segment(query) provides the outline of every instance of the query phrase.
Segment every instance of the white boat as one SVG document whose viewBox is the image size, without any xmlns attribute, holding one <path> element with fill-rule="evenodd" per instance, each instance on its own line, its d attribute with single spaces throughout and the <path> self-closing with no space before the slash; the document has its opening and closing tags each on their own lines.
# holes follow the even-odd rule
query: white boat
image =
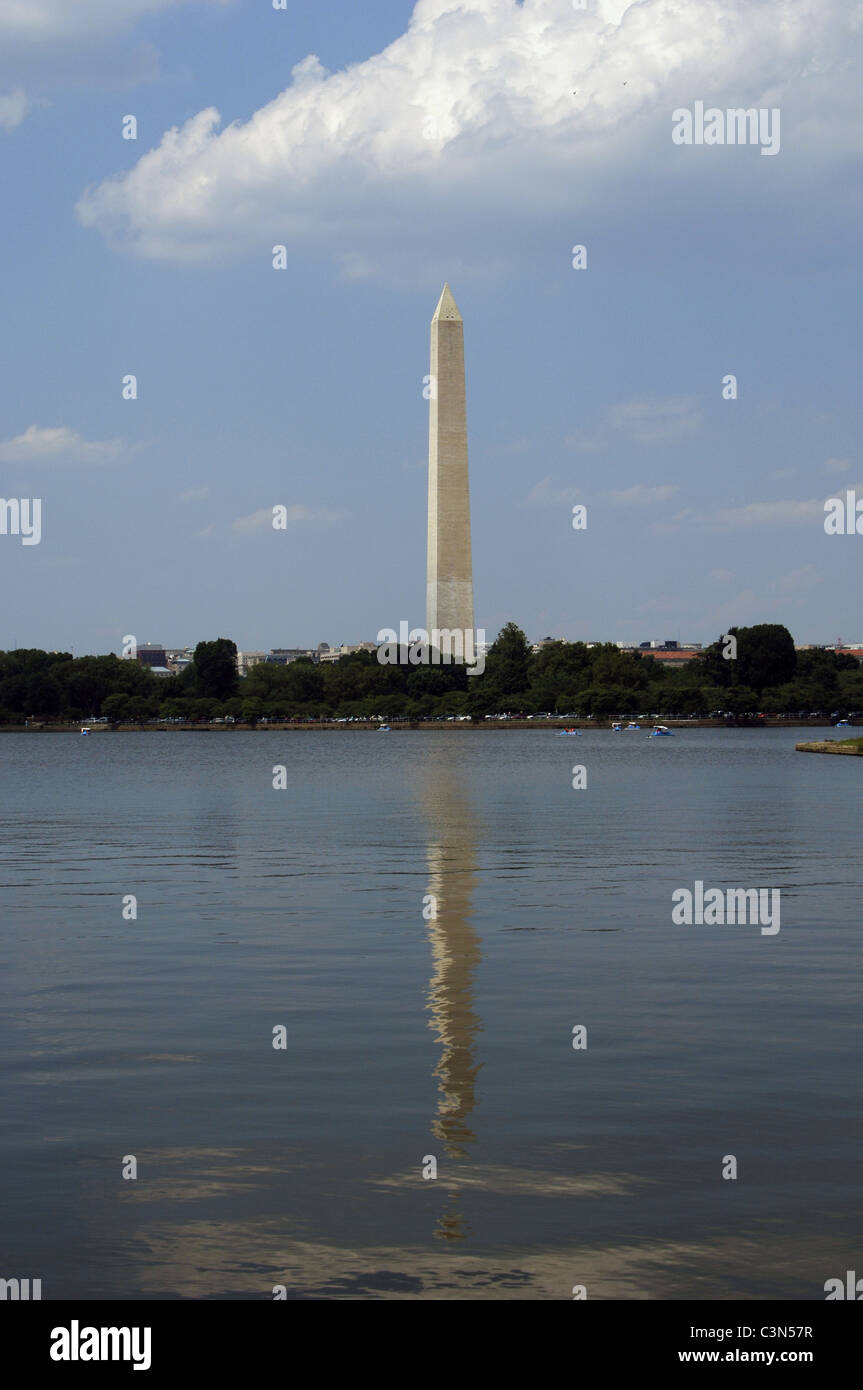
<svg viewBox="0 0 863 1390">
<path fill-rule="evenodd" d="M 667 726 L 661 725 L 657 725 L 647 737 L 672 737 L 675 735 Z"/>
<path fill-rule="evenodd" d="M 391 725 L 383 724 L 378 727 L 378 732 L 391 732 Z"/>
</svg>

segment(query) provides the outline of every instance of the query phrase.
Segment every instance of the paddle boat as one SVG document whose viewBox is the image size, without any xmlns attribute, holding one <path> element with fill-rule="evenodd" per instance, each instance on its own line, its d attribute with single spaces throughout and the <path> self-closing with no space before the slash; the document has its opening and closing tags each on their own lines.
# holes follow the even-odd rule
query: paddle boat
<svg viewBox="0 0 863 1390">
<path fill-rule="evenodd" d="M 81 727 L 80 731 L 81 735 L 89 735 L 91 731 L 86 727 Z"/>
<path fill-rule="evenodd" d="M 647 737 L 672 737 L 675 735 L 667 726 L 661 725 L 657 725 Z"/>
<path fill-rule="evenodd" d="M 833 727 L 838 728 L 851 727 L 850 721 L 846 719 L 840 719 Z"/>
<path fill-rule="evenodd" d="M 391 727 L 387 724 L 381 724 L 378 729 L 378 732 L 392 732 Z"/>
<path fill-rule="evenodd" d="M 573 728 L 567 729 L 558 731 L 560 736 L 582 736 L 582 731 Z"/>
<path fill-rule="evenodd" d="M 617 732 L 621 732 L 623 727 L 621 723 L 612 723 L 612 731 Z"/>
<path fill-rule="evenodd" d="M 626 727 L 625 731 L 637 731 L 641 728 L 640 724 L 634 722 L 630 722 Z"/>
</svg>

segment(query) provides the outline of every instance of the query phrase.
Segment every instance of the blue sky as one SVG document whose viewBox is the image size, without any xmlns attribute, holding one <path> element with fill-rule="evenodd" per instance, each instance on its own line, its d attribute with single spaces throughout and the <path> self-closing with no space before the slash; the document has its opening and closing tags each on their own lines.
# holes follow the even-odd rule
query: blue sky
<svg viewBox="0 0 863 1390">
<path fill-rule="evenodd" d="M 42 498 L 42 543 L 0 535 L 1 645 L 119 652 L 123 635 L 180 645 L 225 634 L 247 649 L 372 640 L 380 628 L 424 619 L 428 324 L 445 278 L 465 318 L 476 613 L 489 635 L 511 617 L 533 637 L 712 640 L 731 623 L 785 622 L 799 641 L 863 640 L 857 593 L 863 538 L 825 535 L 823 499 L 863 485 L 859 405 L 860 11 L 839 0 L 608 0 L 465 0 L 290 1 L 278 12 L 269 0 L 0 1 L 0 159 L 3 171 L 0 480 L 4 498 Z M 675 146 L 671 112 L 700 100 L 711 106 L 779 109 L 782 148 L 769 158 L 756 146 Z M 290 508 L 288 530 L 274 532 L 266 517 L 275 504 Z M 588 505 L 587 531 L 571 529 L 574 503 Z M 122 400 L 122 377 L 137 376 L 138 400 Z M 738 400 L 722 400 L 722 378 L 738 377 Z M 272 269 L 273 245 L 287 246 L 287 270 Z M 587 269 L 572 269 L 573 244 L 587 246 Z M 137 117 L 138 140 L 121 139 L 125 115 Z"/>
</svg>

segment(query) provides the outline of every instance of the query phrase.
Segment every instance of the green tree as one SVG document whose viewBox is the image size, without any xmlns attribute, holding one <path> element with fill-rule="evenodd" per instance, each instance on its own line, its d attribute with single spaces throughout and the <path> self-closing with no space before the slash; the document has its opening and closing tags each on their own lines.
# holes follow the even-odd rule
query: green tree
<svg viewBox="0 0 863 1390">
<path fill-rule="evenodd" d="M 637 713 L 639 705 L 638 698 L 635 693 L 620 685 L 599 685 L 589 687 L 580 697 L 584 712 L 593 714 L 595 718 L 611 718 Z"/>
<path fill-rule="evenodd" d="M 292 705 L 313 702 L 321 698 L 324 690 L 324 679 L 320 668 L 307 659 L 300 659 L 286 667 L 283 687 L 285 700 Z"/>
<path fill-rule="evenodd" d="M 529 669 L 531 657 L 531 649 L 524 632 L 513 622 L 508 622 L 501 630 L 487 653 L 484 674 L 470 679 L 487 681 L 489 685 L 513 694 L 517 694 L 530 688 Z"/>
<path fill-rule="evenodd" d="M 197 643 L 194 654 L 195 679 L 199 698 L 223 701 L 235 695 L 238 689 L 238 677 L 236 665 L 237 648 L 234 642 L 224 638 L 219 638 L 214 641 Z"/>
<path fill-rule="evenodd" d="M 188 701 L 170 698 L 165 700 L 160 704 L 159 711 L 160 716 L 164 718 L 175 719 L 181 719 L 188 716 Z"/>
<path fill-rule="evenodd" d="M 208 721 L 218 716 L 220 712 L 220 705 L 218 699 L 203 697 L 199 697 L 191 702 L 191 712 L 194 719 Z"/>
<path fill-rule="evenodd" d="M 130 696 L 119 693 L 107 696 L 102 703 L 102 714 L 113 722 L 127 722 L 129 715 Z"/>
<path fill-rule="evenodd" d="M 724 693 L 723 709 L 735 715 L 758 712 L 759 697 L 753 689 L 743 686 L 734 686 L 728 688 Z"/>
<path fill-rule="evenodd" d="M 798 660 L 791 634 L 782 624 L 760 624 L 749 627 L 731 627 L 725 636 L 705 650 L 702 657 L 702 677 L 706 673 L 711 683 L 722 687 L 736 685 L 748 686 L 753 691 L 760 692 L 767 687 L 781 686 L 792 679 L 798 670 Z M 736 639 L 736 656 L 724 656 L 724 652 L 732 650 L 725 638 L 729 636 Z"/>
<path fill-rule="evenodd" d="M 58 714 L 63 702 L 63 692 L 59 680 L 43 670 L 36 670 L 27 680 L 25 697 L 29 713 L 50 716 Z"/>
<path fill-rule="evenodd" d="M 467 710 L 471 715 L 474 722 L 488 715 L 502 712 L 502 695 L 498 687 L 489 683 L 483 675 L 472 678 L 467 694 Z"/>
<path fill-rule="evenodd" d="M 848 708 L 863 710 L 863 673 L 855 662 L 855 670 L 842 670 L 839 677 L 840 691 L 840 697 Z"/>
</svg>

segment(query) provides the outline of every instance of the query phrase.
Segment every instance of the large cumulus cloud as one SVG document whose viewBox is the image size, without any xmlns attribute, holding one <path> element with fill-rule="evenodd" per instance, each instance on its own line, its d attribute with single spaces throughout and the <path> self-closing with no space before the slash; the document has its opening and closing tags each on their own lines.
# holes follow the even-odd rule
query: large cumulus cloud
<svg viewBox="0 0 863 1390">
<path fill-rule="evenodd" d="M 202 260 L 257 253 L 277 240 L 300 252 L 314 248 L 337 257 L 349 274 L 376 274 L 387 261 L 421 262 L 461 249 L 476 265 L 515 255 L 526 231 L 540 231 L 575 210 L 595 226 L 656 214 L 657 197 L 669 213 L 687 208 L 706 223 L 729 198 L 774 210 L 781 225 L 815 179 L 822 187 L 858 148 L 853 72 L 860 50 L 861 7 L 844 0 L 590 0 L 583 10 L 566 0 L 419 0 L 404 35 L 365 61 L 331 74 L 311 55 L 292 68 L 290 85 L 247 119 L 224 120 L 212 106 L 173 130 L 129 172 L 86 190 L 77 207 L 82 222 L 101 231 L 112 244 L 151 258 Z M 670 142 L 671 110 L 699 99 L 720 106 L 779 106 L 784 116 L 780 159 L 762 160 L 750 149 L 680 148 Z"/>
</svg>

